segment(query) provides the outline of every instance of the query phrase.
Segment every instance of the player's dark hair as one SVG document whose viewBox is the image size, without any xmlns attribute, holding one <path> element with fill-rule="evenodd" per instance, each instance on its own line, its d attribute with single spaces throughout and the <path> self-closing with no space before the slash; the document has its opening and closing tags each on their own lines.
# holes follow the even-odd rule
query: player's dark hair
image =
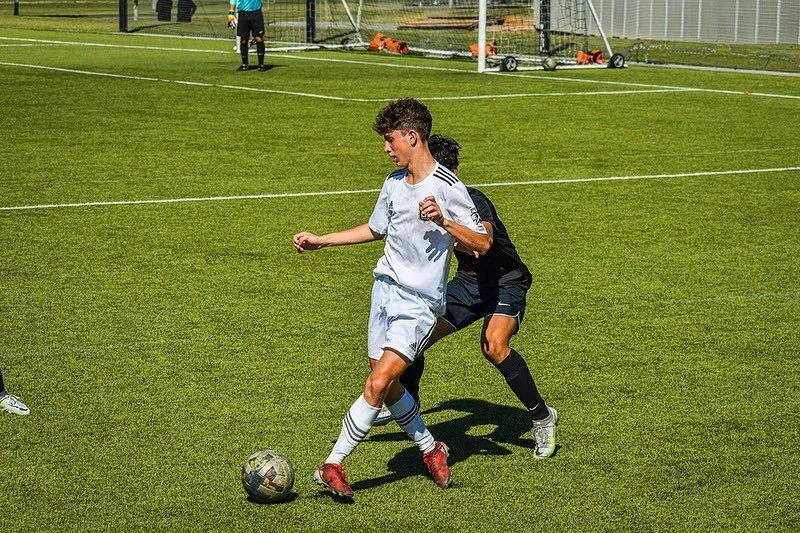
<svg viewBox="0 0 800 533">
<path fill-rule="evenodd" d="M 459 143 L 453 139 L 437 134 L 429 136 L 428 144 L 431 154 L 435 160 L 453 172 L 458 168 L 459 162 L 459 151 L 461 147 Z"/>
<path fill-rule="evenodd" d="M 395 130 L 406 132 L 413 129 L 418 132 L 423 142 L 428 140 L 432 126 L 432 117 L 426 106 L 414 98 L 403 98 L 389 104 L 378 113 L 373 128 L 377 133 L 383 136 Z"/>
</svg>

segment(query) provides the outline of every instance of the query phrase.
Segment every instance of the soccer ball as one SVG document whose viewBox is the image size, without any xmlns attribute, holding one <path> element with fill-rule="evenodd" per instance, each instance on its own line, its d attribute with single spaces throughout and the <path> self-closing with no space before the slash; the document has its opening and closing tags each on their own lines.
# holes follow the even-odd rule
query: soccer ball
<svg viewBox="0 0 800 533">
<path fill-rule="evenodd" d="M 557 65 L 557 61 L 554 57 L 550 56 L 548 56 L 543 60 L 542 65 L 545 71 L 552 71 L 556 70 Z"/>
<path fill-rule="evenodd" d="M 274 450 L 261 450 L 252 454 L 244 463 L 241 476 L 244 489 L 253 500 L 260 503 L 271 503 L 280 501 L 286 498 L 290 493 L 294 483 L 294 471 L 293 466 L 288 457 Z"/>
</svg>

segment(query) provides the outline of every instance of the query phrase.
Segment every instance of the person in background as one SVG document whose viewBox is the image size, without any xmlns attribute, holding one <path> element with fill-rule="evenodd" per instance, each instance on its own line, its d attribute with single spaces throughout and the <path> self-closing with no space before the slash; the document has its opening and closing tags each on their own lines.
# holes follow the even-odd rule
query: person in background
<svg viewBox="0 0 800 533">
<path fill-rule="evenodd" d="M 250 71 L 249 60 L 249 49 L 247 44 L 251 35 L 255 41 L 258 61 L 258 70 L 262 72 L 267 70 L 264 60 L 265 56 L 265 45 L 264 40 L 265 26 L 262 8 L 262 0 L 235 0 L 230 3 L 228 17 L 228 27 L 237 29 L 237 39 L 240 43 L 238 48 L 241 56 L 241 64 L 237 71 Z"/>
</svg>

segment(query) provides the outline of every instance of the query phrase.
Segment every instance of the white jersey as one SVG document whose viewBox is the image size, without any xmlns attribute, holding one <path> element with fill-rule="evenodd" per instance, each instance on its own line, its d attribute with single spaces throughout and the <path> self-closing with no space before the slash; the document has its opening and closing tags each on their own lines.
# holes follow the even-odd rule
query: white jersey
<svg viewBox="0 0 800 533">
<path fill-rule="evenodd" d="M 419 205 L 426 197 L 433 196 L 445 217 L 480 233 L 487 233 L 465 185 L 449 170 L 437 163 L 432 173 L 419 183 L 412 185 L 407 182 L 408 169 L 401 169 L 391 173 L 385 181 L 373 212 L 369 220 L 369 226 L 375 232 L 386 236 L 384 255 L 380 258 L 374 271 L 375 277 L 388 276 L 404 288 L 415 292 L 427 302 L 438 315 L 444 308 L 444 293 L 450 268 L 450 261 L 455 240 L 449 233 L 433 222 L 421 219 Z"/>
</svg>

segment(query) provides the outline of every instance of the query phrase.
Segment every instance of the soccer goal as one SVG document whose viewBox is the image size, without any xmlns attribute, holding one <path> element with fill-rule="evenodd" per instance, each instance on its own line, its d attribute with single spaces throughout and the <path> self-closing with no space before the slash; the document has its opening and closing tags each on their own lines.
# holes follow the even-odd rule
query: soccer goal
<svg viewBox="0 0 800 533">
<path fill-rule="evenodd" d="M 265 40 L 271 49 L 337 48 L 371 50 L 383 53 L 433 55 L 475 61 L 479 71 L 543 68 L 546 58 L 555 58 L 553 65 L 570 66 L 582 64 L 598 66 L 623 66 L 624 57 L 612 53 L 591 0 L 264 0 L 263 8 L 266 25 Z M 235 34 L 226 28 L 227 3 L 211 0 L 155 0 L 140 3 L 136 0 L 134 9 L 126 10 L 126 31 L 148 32 L 233 39 Z M 120 0 L 121 4 L 135 0 Z"/>
</svg>

